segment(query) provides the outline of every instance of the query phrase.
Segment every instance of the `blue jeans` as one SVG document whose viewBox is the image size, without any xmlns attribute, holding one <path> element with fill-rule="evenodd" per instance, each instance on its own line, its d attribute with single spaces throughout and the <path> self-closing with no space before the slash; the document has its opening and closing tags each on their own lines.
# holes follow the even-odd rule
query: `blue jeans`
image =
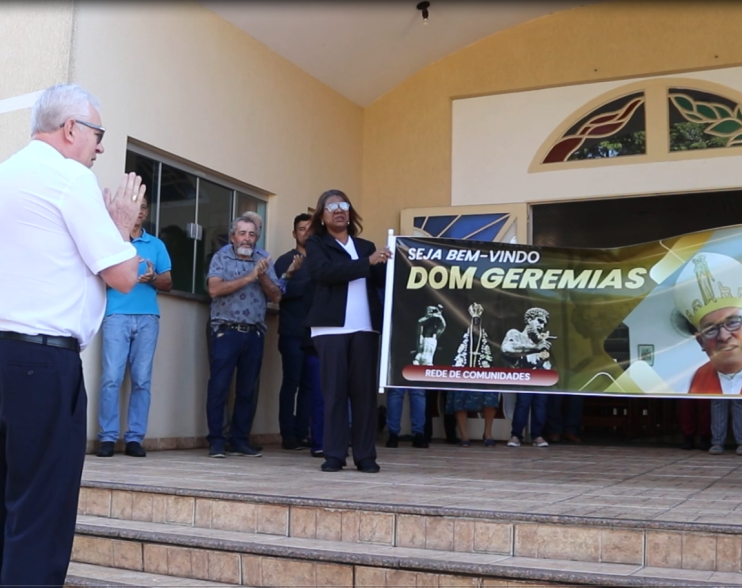
<svg viewBox="0 0 742 588">
<path fill-rule="evenodd" d="M 224 426 L 226 405 L 233 374 L 236 370 L 235 399 L 230 429 L 230 442 L 235 445 L 249 445 L 249 436 L 254 412 L 253 397 L 262 362 L 264 346 L 264 334 L 257 330 L 242 332 L 226 329 L 211 333 L 210 374 L 207 392 L 207 414 L 208 434 L 207 439 L 209 443 L 224 442 Z"/>
<path fill-rule="evenodd" d="M 413 434 L 424 434 L 425 422 L 425 411 L 426 405 L 425 390 L 416 390 L 410 389 L 396 388 L 387 390 L 387 425 L 391 434 L 399 435 L 401 426 L 401 418 L 405 392 L 409 394 L 411 427 Z"/>
<path fill-rule="evenodd" d="M 128 408 L 127 425 L 128 429 L 123 437 L 126 442 L 142 442 L 146 433 L 151 396 L 151 378 L 153 362 L 159 330 L 159 317 L 155 315 L 137 315 L 115 314 L 104 318 L 102 325 L 102 373 L 100 387 L 99 412 L 99 439 L 103 442 L 117 442 L 119 435 L 119 393 L 127 365 L 130 369 L 131 391 Z"/>
<path fill-rule="evenodd" d="M 283 377 L 279 395 L 279 427 L 281 436 L 284 440 L 293 438 L 298 441 L 303 441 L 308 437 L 309 429 L 311 395 L 311 386 L 304 359 L 305 354 L 302 348 L 303 337 L 279 335 L 278 347 L 282 358 L 282 369 Z"/>
<path fill-rule="evenodd" d="M 547 394 L 527 393 L 517 393 L 516 398 L 516 403 L 513 416 L 511 435 L 523 440 L 523 432 L 528 422 L 529 411 L 531 414 L 531 438 L 535 439 L 542 436 L 547 414 Z"/>
<path fill-rule="evenodd" d="M 311 413 L 310 425 L 311 437 L 311 451 L 315 452 L 323 450 L 324 420 L 324 402 L 322 394 L 320 365 L 319 358 L 316 354 L 306 353 L 304 359 L 304 368 L 310 383 Z"/>
</svg>

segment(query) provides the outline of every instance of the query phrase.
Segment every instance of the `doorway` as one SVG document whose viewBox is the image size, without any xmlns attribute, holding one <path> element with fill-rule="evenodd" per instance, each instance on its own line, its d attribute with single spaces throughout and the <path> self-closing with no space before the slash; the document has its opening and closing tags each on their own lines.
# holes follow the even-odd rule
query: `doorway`
<svg viewBox="0 0 742 588">
<path fill-rule="evenodd" d="M 538 204 L 531 205 L 532 243 L 537 246 L 607 248 L 628 246 L 731 225 L 742 224 L 742 189 L 723 191 L 612 198 Z M 679 422 L 679 400 L 673 399 L 586 397 L 583 414 L 583 432 L 589 439 L 599 441 L 675 441 L 680 433 Z M 629 360 L 628 333 L 625 325 L 620 325 L 605 342 L 606 352 L 619 362 Z"/>
</svg>

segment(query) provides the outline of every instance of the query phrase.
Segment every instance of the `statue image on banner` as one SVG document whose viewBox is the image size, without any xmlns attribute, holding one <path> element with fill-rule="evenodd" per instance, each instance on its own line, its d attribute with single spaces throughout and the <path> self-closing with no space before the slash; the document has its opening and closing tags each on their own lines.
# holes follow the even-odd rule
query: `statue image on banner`
<svg viewBox="0 0 742 588">
<path fill-rule="evenodd" d="M 428 306 L 426 309 L 426 314 L 418 320 L 418 337 L 417 352 L 413 361 L 413 365 L 434 365 L 434 358 L 438 343 L 438 340 L 445 330 L 446 326 L 446 322 L 442 314 L 443 305 Z"/>
</svg>

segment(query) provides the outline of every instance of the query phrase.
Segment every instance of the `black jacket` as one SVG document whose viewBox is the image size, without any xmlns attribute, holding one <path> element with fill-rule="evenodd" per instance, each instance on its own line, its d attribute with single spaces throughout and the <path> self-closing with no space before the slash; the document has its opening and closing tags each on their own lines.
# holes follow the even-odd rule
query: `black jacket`
<svg viewBox="0 0 742 588">
<path fill-rule="evenodd" d="M 372 242 L 357 237 L 353 239 L 359 259 L 353 261 L 341 245 L 330 234 L 320 235 L 311 235 L 306 243 L 307 257 L 305 261 L 315 288 L 313 300 L 306 324 L 310 327 L 342 327 L 345 323 L 348 283 L 357 279 L 366 278 L 368 304 L 373 328 L 380 333 L 382 324 L 382 305 L 376 290 L 385 286 L 386 264 L 370 265 L 369 258 L 377 248 Z"/>
<path fill-rule="evenodd" d="M 305 329 L 304 324 L 307 311 L 305 303 L 303 299 L 311 280 L 305 263 L 301 266 L 286 283 L 286 289 L 282 296 L 279 307 L 279 321 L 278 334 L 296 337 L 302 337 Z M 286 272 L 293 261 L 294 256 L 300 254 L 298 250 L 294 249 L 282 255 L 276 260 L 274 268 L 277 276 L 281 277 Z"/>
</svg>

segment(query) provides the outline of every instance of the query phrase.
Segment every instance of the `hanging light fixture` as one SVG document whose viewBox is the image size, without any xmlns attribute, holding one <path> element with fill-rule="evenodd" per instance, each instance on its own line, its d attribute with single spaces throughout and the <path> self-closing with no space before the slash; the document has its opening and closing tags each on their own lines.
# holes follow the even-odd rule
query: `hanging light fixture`
<svg viewBox="0 0 742 588">
<path fill-rule="evenodd" d="M 423 26 L 428 24 L 429 13 L 428 9 L 430 6 L 430 1 L 422 1 L 417 4 L 416 8 L 422 12 Z"/>
</svg>

